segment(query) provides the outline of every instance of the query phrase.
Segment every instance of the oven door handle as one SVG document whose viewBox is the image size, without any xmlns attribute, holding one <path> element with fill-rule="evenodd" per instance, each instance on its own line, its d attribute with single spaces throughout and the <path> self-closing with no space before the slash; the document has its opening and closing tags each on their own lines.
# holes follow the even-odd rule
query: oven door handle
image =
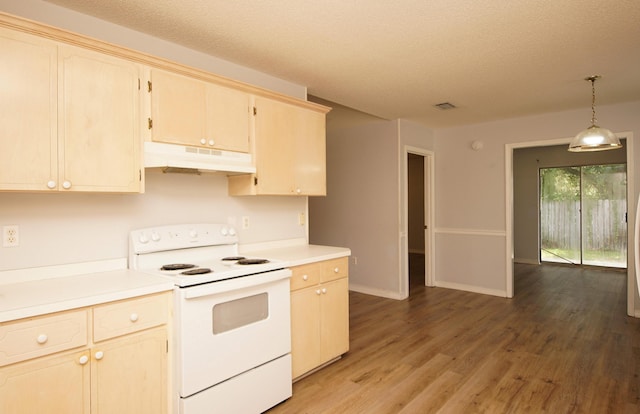
<svg viewBox="0 0 640 414">
<path fill-rule="evenodd" d="M 255 275 L 240 277 L 217 282 L 204 284 L 181 289 L 184 299 L 191 299 L 219 294 L 246 288 L 259 286 L 269 284 L 284 279 L 289 279 L 292 273 L 290 269 L 282 269 L 271 271 Z"/>
</svg>

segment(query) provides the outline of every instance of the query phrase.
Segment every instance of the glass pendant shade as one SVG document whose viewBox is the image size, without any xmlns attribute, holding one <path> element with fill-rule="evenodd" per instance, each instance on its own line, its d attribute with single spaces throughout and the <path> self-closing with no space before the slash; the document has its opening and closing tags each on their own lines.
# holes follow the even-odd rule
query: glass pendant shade
<svg viewBox="0 0 640 414">
<path fill-rule="evenodd" d="M 607 129 L 593 125 L 588 128 L 577 135 L 571 142 L 568 150 L 574 152 L 582 152 L 607 150 L 621 148 L 621 143 L 614 133 Z"/>
<path fill-rule="evenodd" d="M 584 79 L 591 82 L 592 90 L 592 113 L 591 126 L 577 135 L 570 143 L 568 150 L 572 152 L 581 152 L 598 151 L 615 149 L 623 147 L 614 133 L 609 130 L 596 125 L 595 100 L 595 89 L 594 82 L 602 77 L 599 75 L 594 75 Z"/>
</svg>

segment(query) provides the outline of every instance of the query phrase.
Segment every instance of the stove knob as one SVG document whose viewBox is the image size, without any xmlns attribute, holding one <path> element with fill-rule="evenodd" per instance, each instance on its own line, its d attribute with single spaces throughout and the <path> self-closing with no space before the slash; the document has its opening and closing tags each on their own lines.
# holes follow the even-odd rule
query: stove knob
<svg viewBox="0 0 640 414">
<path fill-rule="evenodd" d="M 138 239 L 141 244 L 145 244 L 149 242 L 149 238 L 143 233 L 141 233 Z"/>
<path fill-rule="evenodd" d="M 235 236 L 236 234 L 236 232 L 234 228 L 232 226 L 230 229 L 229 227 L 228 234 L 231 236 Z"/>
<path fill-rule="evenodd" d="M 225 227 L 221 228 L 220 232 L 222 236 L 227 236 L 229 234 L 229 230 Z"/>
<path fill-rule="evenodd" d="M 193 229 L 192 228 L 189 232 L 189 236 L 192 238 L 196 238 L 198 235 L 198 234 L 197 230 Z"/>
<path fill-rule="evenodd" d="M 151 239 L 155 242 L 158 242 L 161 238 L 161 237 L 158 233 L 154 231 L 151 235 Z"/>
</svg>

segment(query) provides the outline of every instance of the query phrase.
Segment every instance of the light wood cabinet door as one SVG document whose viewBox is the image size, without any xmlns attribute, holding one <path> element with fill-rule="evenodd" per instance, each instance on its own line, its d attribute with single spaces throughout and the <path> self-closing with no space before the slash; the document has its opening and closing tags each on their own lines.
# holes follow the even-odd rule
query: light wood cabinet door
<svg viewBox="0 0 640 414">
<path fill-rule="evenodd" d="M 302 196 L 319 195 L 326 195 L 326 154 L 325 113 L 262 97 L 255 97 L 254 136 L 255 143 L 254 154 L 257 171 L 255 175 L 229 176 L 229 194 L 234 195 L 298 195 Z"/>
<path fill-rule="evenodd" d="M 64 191 L 139 192 L 141 187 L 141 149 L 139 115 L 139 91 L 140 67 L 135 63 L 74 47 L 62 46 L 60 50 L 59 103 L 60 112 L 58 157 L 59 161 L 59 183 Z"/>
<path fill-rule="evenodd" d="M 207 84 L 207 109 L 206 126 L 207 136 L 209 140 L 208 144 L 216 149 L 248 153 L 250 151 L 249 145 L 250 133 L 249 129 L 250 117 L 250 95 L 244 92 L 212 84 Z"/>
<path fill-rule="evenodd" d="M 57 180 L 57 47 L 53 42 L 33 36 L 0 28 L 0 55 L 2 59 L 0 67 L 0 190 L 47 190 L 47 182 Z"/>
<path fill-rule="evenodd" d="M 196 79 L 156 69 L 151 72 L 152 141 L 240 152 L 249 152 L 249 94 Z"/>
<path fill-rule="evenodd" d="M 348 257 L 296 266 L 292 268 L 291 296 L 292 375 L 294 379 L 349 351 L 349 308 L 348 285 Z M 319 284 L 320 280 L 327 281 Z"/>
<path fill-rule="evenodd" d="M 90 375 L 89 350 L 78 352 L 57 354 L 7 366 L 0 368 L 0 413 L 41 414 L 52 414 L 69 413 L 88 414 L 90 410 Z"/>
<path fill-rule="evenodd" d="M 326 362 L 347 352 L 349 348 L 349 316 L 348 279 L 344 278 L 330 282 L 321 285 L 322 296 L 321 301 L 320 325 L 321 329 L 321 361 Z"/>
<path fill-rule="evenodd" d="M 92 393 L 91 397 L 92 405 L 91 414 L 107 414 L 111 413 L 126 414 L 166 414 L 168 406 L 167 387 L 167 334 L 165 326 L 107 341 L 95 346 L 92 350 L 91 373 Z"/>
<path fill-rule="evenodd" d="M 292 377 L 295 378 L 308 371 L 320 365 L 321 345 L 320 336 L 321 332 L 319 323 L 320 317 L 320 294 L 317 287 L 312 287 L 295 291 L 291 293 L 291 316 L 292 348 L 291 352 L 292 358 Z"/>
</svg>

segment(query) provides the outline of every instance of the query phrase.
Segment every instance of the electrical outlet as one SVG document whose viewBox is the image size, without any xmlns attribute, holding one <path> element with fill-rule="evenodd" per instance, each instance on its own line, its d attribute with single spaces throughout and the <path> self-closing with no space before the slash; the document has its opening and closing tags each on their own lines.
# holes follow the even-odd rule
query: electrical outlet
<svg viewBox="0 0 640 414">
<path fill-rule="evenodd" d="M 15 247 L 19 246 L 19 227 L 16 225 L 10 225 L 8 226 L 3 226 L 3 247 Z"/>
<path fill-rule="evenodd" d="M 306 223 L 306 217 L 305 213 L 299 213 L 298 216 L 298 222 L 299 226 L 304 226 Z"/>
<path fill-rule="evenodd" d="M 250 225 L 249 217 L 247 216 L 243 216 L 242 219 L 242 228 L 245 229 L 249 229 Z"/>
</svg>

